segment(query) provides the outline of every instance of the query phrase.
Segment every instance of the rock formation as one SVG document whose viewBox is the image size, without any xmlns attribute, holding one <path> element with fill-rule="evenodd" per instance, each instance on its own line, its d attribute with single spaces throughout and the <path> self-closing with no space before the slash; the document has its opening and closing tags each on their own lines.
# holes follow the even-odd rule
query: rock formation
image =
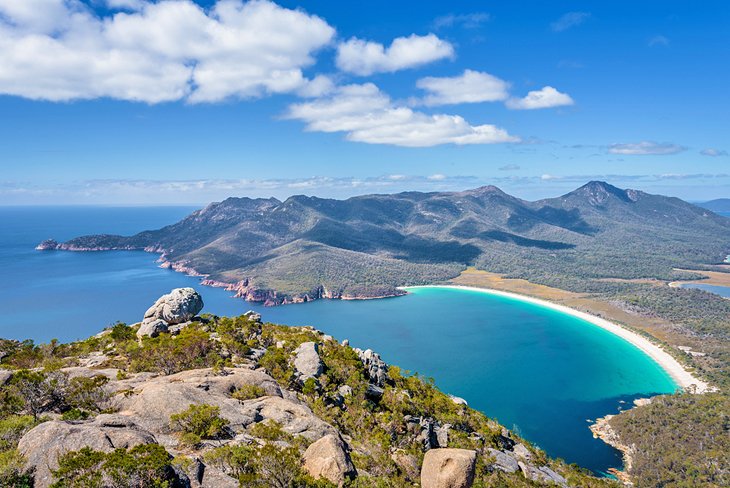
<svg viewBox="0 0 730 488">
<path fill-rule="evenodd" d="M 324 367 L 319 355 L 317 342 L 304 342 L 295 351 L 294 366 L 301 381 L 304 381 L 310 378 L 317 378 L 322 374 Z"/>
<path fill-rule="evenodd" d="M 477 452 L 472 450 L 444 448 L 446 449 L 432 449 L 426 452 L 421 471 L 421 488 L 468 488 L 472 486 L 474 480 Z"/>
<path fill-rule="evenodd" d="M 321 438 L 309 446 L 303 456 L 304 468 L 313 478 L 324 478 L 337 485 L 342 486 L 346 479 L 353 478 L 356 474 L 356 470 L 350 458 L 347 445 L 338 435 L 330 434 Z"/>
<path fill-rule="evenodd" d="M 142 322 L 137 332 L 137 336 L 141 338 L 145 336 L 155 337 L 163 332 L 168 332 L 171 326 L 184 324 L 194 318 L 203 309 L 203 301 L 201 296 L 192 288 L 179 288 L 173 290 L 168 294 L 162 296 L 146 311 Z"/>
<path fill-rule="evenodd" d="M 157 443 L 154 435 L 140 427 L 130 418 L 117 415 L 100 415 L 93 420 L 81 423 L 75 423 L 60 421 L 51 421 L 42 423 L 24 435 L 19 442 L 18 451 L 26 457 L 27 464 L 35 469 L 35 488 L 46 488 L 53 482 L 52 471 L 58 468 L 58 457 L 66 453 L 88 447 L 100 451 L 109 452 L 119 448 L 127 448 L 142 444 Z"/>
</svg>

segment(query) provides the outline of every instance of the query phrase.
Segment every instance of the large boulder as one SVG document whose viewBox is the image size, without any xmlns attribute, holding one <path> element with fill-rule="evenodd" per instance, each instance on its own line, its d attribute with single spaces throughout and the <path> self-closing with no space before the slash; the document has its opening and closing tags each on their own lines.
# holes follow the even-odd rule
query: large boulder
<svg viewBox="0 0 730 488">
<path fill-rule="evenodd" d="M 26 458 L 28 467 L 35 468 L 35 488 L 44 488 L 50 486 L 53 481 L 52 471 L 58 468 L 58 458 L 66 453 L 88 447 L 98 451 L 110 452 L 118 448 L 129 448 L 142 444 L 156 443 L 155 436 L 135 423 L 131 419 L 115 415 L 99 415 L 94 420 L 81 423 L 54 420 L 42 423 L 25 434 L 19 441 L 18 450 Z"/>
<path fill-rule="evenodd" d="M 324 478 L 335 484 L 342 486 L 346 480 L 356 476 L 356 471 L 349 455 L 347 446 L 338 434 L 328 434 L 315 442 L 308 447 L 303 456 L 304 468 L 314 479 Z"/>
<path fill-rule="evenodd" d="M 446 449 L 431 449 L 425 454 L 421 471 L 421 488 L 468 488 L 472 486 L 474 480 L 477 451 L 470 450 L 445 448 Z"/>
<path fill-rule="evenodd" d="M 168 294 L 161 296 L 145 313 L 143 322 L 148 322 L 157 319 L 163 320 L 170 325 L 183 323 L 189 321 L 203 309 L 203 301 L 201 296 L 192 288 L 179 288 L 173 290 Z"/>
<path fill-rule="evenodd" d="M 512 454 L 495 449 L 489 447 L 488 451 L 489 455 L 494 458 L 494 462 L 492 464 L 493 468 L 499 470 L 509 473 L 513 473 L 521 469 L 518 462 Z"/>
<path fill-rule="evenodd" d="M 294 366 L 301 380 L 305 380 L 309 378 L 316 378 L 322 374 L 324 367 L 318 352 L 318 345 L 314 342 L 304 342 L 295 351 Z"/>
</svg>

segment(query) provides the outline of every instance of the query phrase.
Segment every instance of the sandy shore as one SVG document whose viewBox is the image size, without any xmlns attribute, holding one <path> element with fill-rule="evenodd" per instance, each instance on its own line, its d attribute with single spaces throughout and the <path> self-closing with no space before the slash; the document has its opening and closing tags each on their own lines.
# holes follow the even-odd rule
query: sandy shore
<svg viewBox="0 0 730 488">
<path fill-rule="evenodd" d="M 710 385 L 694 376 L 681 365 L 678 361 L 659 346 L 639 334 L 599 317 L 548 301 L 514 293 L 491 289 L 452 285 L 431 285 L 426 286 L 402 287 L 406 289 L 411 288 L 449 288 L 470 290 L 487 294 L 506 297 L 531 303 L 558 311 L 579 318 L 604 329 L 622 338 L 637 347 L 659 364 L 672 378 L 680 387 L 688 391 L 694 390 L 698 393 L 704 393 L 713 389 Z"/>
</svg>

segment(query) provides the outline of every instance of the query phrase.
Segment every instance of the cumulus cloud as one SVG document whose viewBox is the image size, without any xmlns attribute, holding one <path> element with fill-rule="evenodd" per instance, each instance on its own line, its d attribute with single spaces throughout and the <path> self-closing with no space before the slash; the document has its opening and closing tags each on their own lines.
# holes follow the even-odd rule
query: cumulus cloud
<svg viewBox="0 0 730 488">
<path fill-rule="evenodd" d="M 700 153 L 705 156 L 713 157 L 728 156 L 728 151 L 714 148 L 708 148 L 701 150 Z"/>
<path fill-rule="evenodd" d="M 557 20 L 551 24 L 551 29 L 556 32 L 561 32 L 584 23 L 589 17 L 590 19 L 591 14 L 586 12 L 568 12 L 562 16 Z"/>
<path fill-rule="evenodd" d="M 301 70 L 314 63 L 313 53 L 330 43 L 336 31 L 323 20 L 302 11 L 283 8 L 267 0 L 221 0 L 206 10 L 190 0 L 160 2 L 120 0 L 108 0 L 107 6 L 120 10 L 112 16 L 100 17 L 80 0 L 0 0 L 0 93 L 35 99 L 58 101 L 107 97 L 116 99 L 154 103 L 184 99 L 194 102 L 215 102 L 230 98 L 247 98 L 277 93 L 308 92 L 321 93 L 325 83 L 307 79 Z"/>
<path fill-rule="evenodd" d="M 430 93 L 421 101 L 425 105 L 432 106 L 450 104 L 487 102 L 504 100 L 508 98 L 509 83 L 487 73 L 470 70 L 466 69 L 461 75 L 453 77 L 425 77 L 417 81 L 417 87 Z"/>
<path fill-rule="evenodd" d="M 425 147 L 446 144 L 464 145 L 469 144 L 486 144 L 508 142 L 518 142 L 519 138 L 512 136 L 505 130 L 490 124 L 472 126 L 459 115 L 428 114 L 394 104 L 388 95 L 382 92 L 372 83 L 341 86 L 330 95 L 307 102 L 290 105 L 287 118 L 300 120 L 306 123 L 307 130 L 332 133 L 345 131 L 347 140 L 375 144 L 386 144 L 410 147 Z"/>
<path fill-rule="evenodd" d="M 562 106 L 573 105 L 574 101 L 568 94 L 562 93 L 550 86 L 546 86 L 539 90 L 531 91 L 523 98 L 512 98 L 506 101 L 506 106 L 511 109 L 522 110 L 541 109 Z"/>
<path fill-rule="evenodd" d="M 439 38 L 434 33 L 423 36 L 413 35 L 406 37 L 400 37 L 393 40 L 390 46 L 386 47 L 380 43 L 353 38 L 339 45 L 337 49 L 336 65 L 343 71 L 361 76 L 365 76 L 381 72 L 394 72 L 399 70 L 417 67 L 437 60 L 454 57 L 454 48 L 450 43 Z"/>
<path fill-rule="evenodd" d="M 685 151 L 685 147 L 676 144 L 668 143 L 659 143 L 648 141 L 644 141 L 636 143 L 618 143 L 610 145 L 608 149 L 608 154 L 633 155 L 667 155 L 676 154 Z"/>
</svg>

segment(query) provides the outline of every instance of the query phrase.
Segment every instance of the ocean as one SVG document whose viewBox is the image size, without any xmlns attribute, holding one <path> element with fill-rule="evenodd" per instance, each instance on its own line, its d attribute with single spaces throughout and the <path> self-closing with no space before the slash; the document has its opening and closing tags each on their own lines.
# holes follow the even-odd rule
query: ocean
<svg viewBox="0 0 730 488">
<path fill-rule="evenodd" d="M 600 328 L 565 314 L 521 301 L 467 290 L 436 288 L 417 289 L 405 297 L 360 301 L 322 300 L 304 304 L 269 308 L 232 298 L 226 290 L 200 286 L 198 279 L 158 267 L 157 255 L 140 252 L 40 252 L 33 249 L 42 239 L 53 238 L 61 241 L 86 233 L 133 233 L 174 223 L 194 209 L 190 207 L 0 207 L 4 231 L 0 236 L 0 264 L 5 274 L 0 289 L 0 336 L 5 338 L 68 341 L 87 337 L 116 322 L 136 323 L 156 298 L 176 287 L 193 286 L 204 296 L 205 312 L 233 316 L 251 309 L 261 312 L 265 321 L 296 325 L 311 325 L 339 339 L 349 339 L 353 346 L 377 350 L 387 362 L 434 379 L 442 390 L 466 399 L 470 405 L 499 420 L 553 455 L 600 473 L 622 465 L 619 452 L 591 436 L 589 420 L 630 407 L 634 398 L 675 391 L 675 384 L 657 364 L 629 343 Z"/>
</svg>

